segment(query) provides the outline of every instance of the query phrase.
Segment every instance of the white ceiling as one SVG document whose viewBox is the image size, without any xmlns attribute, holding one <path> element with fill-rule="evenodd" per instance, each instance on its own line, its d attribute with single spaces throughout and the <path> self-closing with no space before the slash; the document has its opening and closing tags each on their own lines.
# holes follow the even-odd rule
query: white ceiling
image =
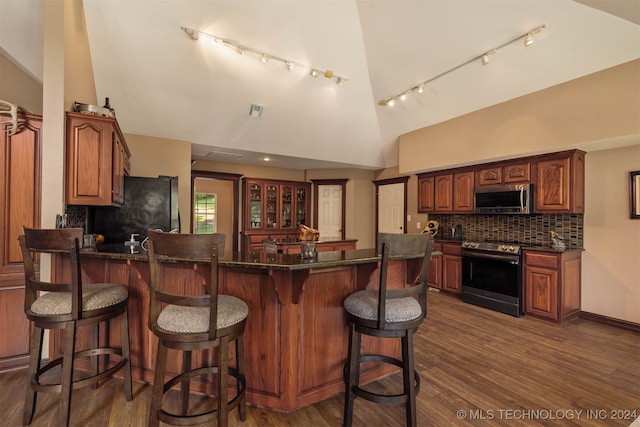
<svg viewBox="0 0 640 427">
<path fill-rule="evenodd" d="M 208 158 L 256 164 L 265 154 L 273 158 L 271 165 L 298 169 L 348 166 L 376 169 L 398 165 L 397 138 L 401 134 L 605 69 L 640 57 L 640 1 L 564 0 L 213 0 L 83 0 L 98 100 L 109 97 L 124 132 L 190 141 L 194 158 Z M 342 88 L 331 79 L 310 77 L 308 72 L 297 68 L 290 72 L 274 60 L 263 65 L 256 57 L 195 42 L 180 30 L 182 26 L 201 30 L 289 60 L 331 70 L 350 79 Z M 378 106 L 379 100 L 389 98 L 527 32 L 544 23 L 546 27 L 528 49 L 520 41 L 497 51 L 485 67 L 477 60 L 426 85 L 422 95 L 413 95 L 393 108 Z M 4 13 L 0 13 L 0 47 L 37 77 L 41 75 L 41 59 L 33 59 L 7 37 L 7 31 L 25 31 Z M 38 7 L 39 0 L 0 0 L 0 12 L 26 4 Z M 249 109 L 252 102 L 265 106 L 261 119 L 249 118 Z M 32 21 L 34 13 L 24 18 Z"/>
</svg>

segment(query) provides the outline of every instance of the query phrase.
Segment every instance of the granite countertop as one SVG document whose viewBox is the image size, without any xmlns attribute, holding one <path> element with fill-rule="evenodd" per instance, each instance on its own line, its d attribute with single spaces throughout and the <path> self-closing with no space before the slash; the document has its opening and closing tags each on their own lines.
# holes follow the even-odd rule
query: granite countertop
<svg viewBox="0 0 640 427">
<path fill-rule="evenodd" d="M 376 250 L 372 249 L 361 249 L 342 251 L 335 251 L 319 252 L 314 258 L 306 259 L 297 254 L 278 254 L 256 253 L 247 254 L 238 252 L 220 258 L 219 262 L 220 266 L 259 269 L 301 270 L 313 268 L 323 268 L 361 264 L 379 261 L 380 257 Z M 115 260 L 124 260 L 147 261 L 147 252 L 139 246 L 133 248 L 119 244 L 102 244 L 95 249 L 81 249 L 81 257 L 101 258 Z M 160 258 L 165 262 L 181 262 L 208 263 L 207 259 L 190 259 Z M 391 256 L 390 260 L 414 259 L 423 257 L 419 254 L 414 255 L 405 255 Z M 433 256 L 441 253 L 434 251 Z"/>
<path fill-rule="evenodd" d="M 298 245 L 304 242 L 297 239 L 283 239 L 275 240 L 267 239 L 266 242 L 272 242 L 278 245 Z M 348 238 L 344 239 L 340 239 L 324 240 L 321 238 L 314 243 L 336 243 L 353 242 L 357 242 L 357 239 Z"/>
<path fill-rule="evenodd" d="M 520 246 L 521 250 L 530 250 L 543 252 L 558 253 L 565 253 L 573 251 L 584 251 L 584 248 L 577 248 L 573 247 L 559 248 L 548 245 L 536 244 L 538 245 L 530 245 L 523 243 L 513 243 Z M 433 240 L 437 243 L 462 244 L 463 241 L 446 238 L 436 238 Z"/>
</svg>

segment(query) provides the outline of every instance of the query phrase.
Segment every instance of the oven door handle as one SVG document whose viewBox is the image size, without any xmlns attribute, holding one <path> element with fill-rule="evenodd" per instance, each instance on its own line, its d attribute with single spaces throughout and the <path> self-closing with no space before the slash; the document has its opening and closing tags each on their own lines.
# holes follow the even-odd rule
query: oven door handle
<svg viewBox="0 0 640 427">
<path fill-rule="evenodd" d="M 485 253 L 471 252 L 473 253 L 462 251 L 462 257 L 475 258 L 480 258 L 489 259 L 508 262 L 515 265 L 519 264 L 519 256 L 487 254 Z"/>
</svg>

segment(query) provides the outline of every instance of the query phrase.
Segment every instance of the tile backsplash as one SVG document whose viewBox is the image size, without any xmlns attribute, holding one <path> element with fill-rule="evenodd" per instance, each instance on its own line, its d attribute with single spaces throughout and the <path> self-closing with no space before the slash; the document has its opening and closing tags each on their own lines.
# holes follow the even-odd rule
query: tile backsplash
<svg viewBox="0 0 640 427">
<path fill-rule="evenodd" d="M 463 240 L 478 241 L 494 241 L 531 246 L 551 246 L 551 240 L 550 232 L 555 231 L 562 237 L 567 248 L 583 248 L 583 214 L 510 215 L 456 215 L 430 214 L 428 219 L 439 221 L 439 227 L 438 238 L 446 239 L 451 238 L 451 229 L 458 224 L 462 226 L 463 234 Z"/>
</svg>

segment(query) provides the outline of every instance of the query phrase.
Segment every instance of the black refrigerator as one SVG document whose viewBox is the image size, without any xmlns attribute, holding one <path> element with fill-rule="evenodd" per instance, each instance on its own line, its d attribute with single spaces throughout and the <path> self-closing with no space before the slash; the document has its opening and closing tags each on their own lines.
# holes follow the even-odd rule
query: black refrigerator
<svg viewBox="0 0 640 427">
<path fill-rule="evenodd" d="M 105 235 L 105 243 L 123 243 L 130 239 L 131 234 L 138 234 L 135 240 L 142 241 L 147 237 L 146 229 L 159 229 L 166 232 L 173 230 L 180 231 L 180 222 L 178 208 L 178 177 L 161 176 L 156 178 L 125 176 L 124 189 L 124 204 L 120 207 L 102 207 L 94 209 L 93 233 Z"/>
</svg>

